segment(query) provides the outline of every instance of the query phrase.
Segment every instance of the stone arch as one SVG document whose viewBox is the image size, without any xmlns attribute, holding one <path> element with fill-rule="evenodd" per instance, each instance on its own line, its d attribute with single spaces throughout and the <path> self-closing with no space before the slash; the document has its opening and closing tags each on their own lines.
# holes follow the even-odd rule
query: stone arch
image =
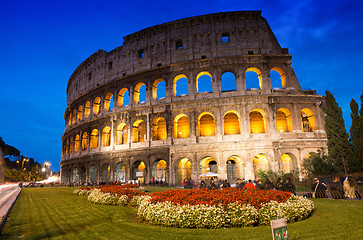
<svg viewBox="0 0 363 240">
<path fill-rule="evenodd" d="M 213 92 L 213 84 L 212 75 L 207 71 L 203 71 L 199 73 L 196 78 L 196 87 L 197 93 L 204 92 L 209 92 L 209 93 Z"/>
<path fill-rule="evenodd" d="M 262 170 L 266 171 L 270 170 L 269 161 L 265 154 L 259 153 L 261 154 L 257 154 L 253 159 L 253 169 L 255 174 L 260 170 Z"/>
<path fill-rule="evenodd" d="M 72 136 L 70 140 L 69 153 L 72 153 L 73 151 L 74 143 L 74 139 Z"/>
<path fill-rule="evenodd" d="M 156 181 L 164 183 L 166 183 L 167 179 L 167 165 L 166 161 L 161 159 L 162 160 L 156 160 L 152 165 L 152 178 L 154 178 L 155 183 Z"/>
<path fill-rule="evenodd" d="M 135 104 L 140 104 L 145 103 L 147 99 L 146 98 L 146 84 L 142 82 L 140 82 L 135 86 L 134 91 L 134 100 Z"/>
<path fill-rule="evenodd" d="M 126 182 L 126 164 L 124 162 L 120 162 L 116 164 L 115 173 L 115 180 L 118 182 Z"/>
<path fill-rule="evenodd" d="M 93 129 L 91 133 L 90 140 L 90 148 L 93 149 L 97 148 L 98 146 L 98 140 L 99 138 L 98 129 Z"/>
<path fill-rule="evenodd" d="M 152 89 L 152 96 L 154 100 L 159 100 L 165 98 L 166 94 L 166 81 L 164 79 L 160 78 L 153 82 Z"/>
<path fill-rule="evenodd" d="M 146 139 L 146 124 L 144 120 L 138 119 L 140 120 L 136 120 L 133 125 L 132 136 L 132 141 L 136 143 L 137 142 L 144 142 Z"/>
<path fill-rule="evenodd" d="M 282 172 L 290 173 L 297 170 L 298 169 L 297 164 L 297 159 L 294 154 L 290 153 L 283 153 L 280 159 L 281 166 L 280 170 L 284 171 Z"/>
<path fill-rule="evenodd" d="M 87 150 L 88 146 L 88 133 L 86 132 L 84 132 L 82 136 L 82 142 L 81 146 L 83 151 L 86 150 Z"/>
<path fill-rule="evenodd" d="M 250 133 L 266 133 L 267 131 L 267 123 L 266 116 L 265 112 L 261 109 L 254 109 L 249 113 L 250 125 Z"/>
<path fill-rule="evenodd" d="M 104 101 L 104 110 L 107 111 L 111 111 L 113 108 L 113 94 L 110 92 L 106 94 Z"/>
<path fill-rule="evenodd" d="M 122 88 L 118 93 L 118 106 L 123 107 L 124 107 L 128 106 L 129 102 L 129 90 L 126 88 Z"/>
<path fill-rule="evenodd" d="M 183 158 L 179 160 L 175 166 L 176 167 L 175 176 L 175 181 L 176 185 L 182 185 L 183 180 L 186 179 L 191 179 L 191 161 L 187 158 Z"/>
<path fill-rule="evenodd" d="M 281 87 L 283 89 L 287 88 L 286 87 L 286 75 L 284 70 L 280 67 L 273 67 L 270 71 L 270 75 L 271 85 L 273 89 L 276 88 Z M 273 80 L 275 80 L 272 72 L 274 71 L 277 72 L 279 76 L 279 78 L 281 85 L 279 84 L 277 87 L 277 82 Z M 277 77 L 276 75 L 275 77 Z"/>
<path fill-rule="evenodd" d="M 102 133 L 102 146 L 110 146 L 111 142 L 111 128 L 108 126 L 107 126 L 103 128 Z"/>
<path fill-rule="evenodd" d="M 224 72 L 221 76 L 221 90 L 222 92 L 235 91 L 237 90 L 237 86 L 236 77 L 234 73 L 230 72 L 226 71 L 228 72 Z"/>
<path fill-rule="evenodd" d="M 91 107 L 91 105 L 90 101 L 87 101 L 85 105 L 84 111 L 86 112 L 84 114 L 86 119 L 87 118 L 90 116 Z"/>
<path fill-rule="evenodd" d="M 215 134 L 215 119 L 213 115 L 211 113 L 207 112 L 204 112 L 200 114 L 198 118 L 198 136 L 214 136 Z"/>
<path fill-rule="evenodd" d="M 176 116 L 174 120 L 174 137 L 177 138 L 189 138 L 190 136 L 190 125 L 189 118 L 187 115 L 183 114 L 180 114 Z"/>
<path fill-rule="evenodd" d="M 153 120 L 152 133 L 153 140 L 162 140 L 167 138 L 167 131 L 165 118 L 161 117 L 157 117 Z"/>
<path fill-rule="evenodd" d="M 316 130 L 316 127 L 315 118 L 314 114 L 312 110 L 308 108 L 305 108 L 300 111 L 300 115 L 302 130 L 304 132 L 312 132 Z"/>
<path fill-rule="evenodd" d="M 204 157 L 200 162 L 200 174 L 203 174 L 209 172 L 218 173 L 218 163 L 216 159 L 215 161 L 215 158 L 208 156 L 209 157 Z"/>
<path fill-rule="evenodd" d="M 117 125 L 116 130 L 116 145 L 126 144 L 127 142 L 127 125 L 125 123 L 121 123 Z"/>
<path fill-rule="evenodd" d="M 77 121 L 82 121 L 83 113 L 83 106 L 81 105 L 78 106 L 77 117 Z"/>
<path fill-rule="evenodd" d="M 86 181 L 86 170 L 85 166 L 81 166 L 80 173 L 80 183 L 83 185 Z"/>
<path fill-rule="evenodd" d="M 109 164 L 107 163 L 105 163 L 103 164 L 101 170 L 102 168 L 101 182 L 107 183 L 106 184 L 110 182 L 110 178 L 111 168 Z"/>
<path fill-rule="evenodd" d="M 173 81 L 173 95 L 176 96 L 180 96 L 187 95 L 189 94 L 188 87 L 188 80 L 187 76 L 183 74 L 180 74 L 176 76 Z"/>
<path fill-rule="evenodd" d="M 230 110 L 225 113 L 223 118 L 224 128 L 224 135 L 231 135 L 240 134 L 240 120 L 239 116 L 237 112 L 233 110 Z"/>
<path fill-rule="evenodd" d="M 95 165 L 91 165 L 89 171 L 89 182 L 92 183 L 96 183 L 97 181 L 97 172 L 98 170 L 96 166 Z"/>
<path fill-rule="evenodd" d="M 250 67 L 245 71 L 246 79 L 246 89 L 257 90 L 257 89 L 261 90 L 262 88 L 262 79 L 261 70 L 256 67 Z M 253 81 L 255 81 L 253 77 L 251 75 L 251 80 L 250 77 L 247 73 L 253 73 L 257 74 L 258 84 L 258 89 L 257 86 L 254 84 L 250 84 L 250 82 L 253 78 Z M 249 87 L 250 86 L 252 87 Z"/>
<path fill-rule="evenodd" d="M 77 184 L 79 179 L 78 178 L 78 168 L 76 167 L 74 167 L 72 173 L 72 183 Z"/>
<path fill-rule="evenodd" d="M 243 162 L 240 157 L 236 156 L 237 155 L 233 155 L 229 157 L 226 162 L 226 170 L 227 180 L 231 181 L 239 178 L 239 179 L 243 179 L 244 177 L 244 171 Z"/>
<path fill-rule="evenodd" d="M 289 110 L 285 108 L 280 108 L 276 111 L 275 115 L 276 125 L 276 131 L 279 132 L 291 132 L 293 128 L 292 123 L 292 119 L 291 114 Z"/>
<path fill-rule="evenodd" d="M 78 134 L 76 134 L 74 142 L 74 152 L 78 152 L 79 151 L 80 141 L 80 135 Z"/>
<path fill-rule="evenodd" d="M 141 184 L 145 182 L 146 172 L 146 167 L 144 162 L 142 161 L 135 161 L 132 167 L 132 179 L 135 180 L 139 180 Z"/>
<path fill-rule="evenodd" d="M 100 97 L 96 97 L 93 102 L 92 108 L 93 114 L 95 114 L 96 115 L 100 113 L 101 99 Z"/>
<path fill-rule="evenodd" d="M 72 120 L 72 125 L 75 124 L 76 119 L 77 111 L 76 109 L 73 109 Z"/>
</svg>

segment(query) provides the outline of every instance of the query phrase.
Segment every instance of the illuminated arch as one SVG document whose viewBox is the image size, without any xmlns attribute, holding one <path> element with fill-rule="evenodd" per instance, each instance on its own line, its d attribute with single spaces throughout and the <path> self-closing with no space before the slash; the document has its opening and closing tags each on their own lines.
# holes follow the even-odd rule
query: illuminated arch
<svg viewBox="0 0 363 240">
<path fill-rule="evenodd" d="M 69 153 L 72 153 L 73 152 L 74 142 L 74 138 L 72 137 L 71 136 L 69 148 Z"/>
<path fill-rule="evenodd" d="M 286 173 L 290 173 L 294 171 L 296 167 L 296 160 L 295 156 L 289 153 L 286 153 L 282 155 L 280 161 L 281 159 L 281 170 Z"/>
<path fill-rule="evenodd" d="M 269 165 L 268 159 L 262 154 L 259 154 L 255 156 L 253 160 L 253 167 L 254 173 L 256 173 L 260 170 L 266 171 L 270 170 Z"/>
<path fill-rule="evenodd" d="M 73 171 L 72 178 L 73 176 L 72 182 L 74 183 L 78 183 L 78 169 L 79 168 L 75 167 L 74 166 Z"/>
<path fill-rule="evenodd" d="M 72 120 L 72 125 L 75 124 L 76 119 L 77 111 L 76 109 L 73 109 Z"/>
<path fill-rule="evenodd" d="M 152 166 L 152 176 L 154 179 L 156 181 L 165 183 L 167 178 L 167 164 L 165 160 L 158 160 L 154 162 Z"/>
<path fill-rule="evenodd" d="M 82 136 L 82 146 L 81 144 L 82 150 L 87 150 L 88 146 L 88 133 L 86 132 L 84 132 Z"/>
<path fill-rule="evenodd" d="M 146 171 L 146 168 L 144 162 L 142 161 L 138 161 L 134 163 L 132 169 L 132 179 L 135 180 L 139 180 L 141 184 L 145 182 Z"/>
<path fill-rule="evenodd" d="M 98 146 L 98 129 L 93 129 L 91 133 L 90 140 L 90 148 L 93 149 L 97 148 Z"/>
<path fill-rule="evenodd" d="M 111 140 L 111 128 L 108 126 L 107 126 L 103 128 L 102 133 L 102 146 L 110 146 Z"/>
<path fill-rule="evenodd" d="M 124 123 L 119 123 L 121 124 L 117 125 L 116 130 L 116 143 L 117 145 L 126 144 L 127 142 L 127 125 Z"/>
<path fill-rule="evenodd" d="M 160 78 L 154 81 L 152 87 L 152 96 L 154 100 L 159 100 L 165 97 L 166 93 L 166 82 L 165 80 Z"/>
<path fill-rule="evenodd" d="M 276 111 L 276 131 L 279 132 L 291 132 L 292 130 L 292 119 L 290 111 L 284 108 L 281 108 Z"/>
<path fill-rule="evenodd" d="M 198 118 L 198 129 L 199 133 L 198 136 L 214 136 L 215 134 L 215 121 L 214 117 L 211 113 L 205 112 L 201 114 L 200 114 Z"/>
<path fill-rule="evenodd" d="M 251 111 L 249 115 L 250 121 L 250 133 L 265 133 L 267 128 L 266 123 L 267 125 L 266 120 L 265 113 L 263 110 L 259 109 L 255 109 Z"/>
<path fill-rule="evenodd" d="M 144 142 L 146 139 L 146 125 L 144 121 L 142 120 L 136 120 L 133 125 L 133 133 L 132 131 L 133 142 Z"/>
<path fill-rule="evenodd" d="M 224 72 L 221 76 L 221 91 L 235 91 L 237 90 L 236 79 L 235 75 L 231 72 Z"/>
<path fill-rule="evenodd" d="M 158 117 L 154 119 L 152 128 L 152 132 L 153 140 L 162 140 L 167 138 L 167 134 L 166 123 L 165 119 L 162 117 Z"/>
<path fill-rule="evenodd" d="M 90 101 L 87 101 L 85 105 L 85 110 L 84 108 L 85 114 L 85 118 L 88 118 L 90 115 L 90 108 L 91 110 L 90 105 Z"/>
<path fill-rule="evenodd" d="M 286 87 L 286 77 L 285 73 L 283 69 L 279 67 L 275 67 L 270 70 L 270 74 L 271 76 L 271 71 L 276 71 L 280 76 L 281 85 L 282 89 L 285 89 Z M 271 79 L 271 83 L 273 82 L 271 78 L 269 79 Z M 278 86 L 273 86 L 272 84 L 272 87 L 276 87 Z"/>
<path fill-rule="evenodd" d="M 80 141 L 80 136 L 78 133 L 75 138 L 74 145 L 74 152 L 78 152 L 79 151 Z"/>
<path fill-rule="evenodd" d="M 129 103 L 129 92 L 127 88 L 123 88 L 119 91 L 118 96 L 118 106 L 122 107 L 126 107 Z"/>
<path fill-rule="evenodd" d="M 242 179 L 243 177 L 243 171 L 242 160 L 237 156 L 231 156 L 227 159 L 226 163 L 227 179 L 229 180 L 233 180 L 238 178 Z"/>
<path fill-rule="evenodd" d="M 68 125 L 71 126 L 72 120 L 72 114 L 70 111 L 68 118 Z"/>
<path fill-rule="evenodd" d="M 81 121 L 82 120 L 83 110 L 83 106 L 81 105 L 79 105 L 77 113 L 77 121 Z"/>
<path fill-rule="evenodd" d="M 174 96 L 177 96 L 188 95 L 188 80 L 187 76 L 183 74 L 180 74 L 176 76 L 173 81 L 173 92 Z"/>
<path fill-rule="evenodd" d="M 237 113 L 234 111 L 230 111 L 226 112 L 223 118 L 224 124 L 224 135 L 229 135 L 240 134 L 240 120 Z"/>
<path fill-rule="evenodd" d="M 191 179 L 191 163 L 188 158 L 184 158 L 180 160 L 176 166 L 177 166 L 175 179 L 176 181 L 176 185 L 182 185 L 183 180 L 190 179 Z"/>
<path fill-rule="evenodd" d="M 258 77 L 259 82 L 258 86 L 259 84 L 259 89 L 261 90 L 263 86 L 262 85 L 262 79 L 261 72 L 258 68 L 254 67 L 251 67 L 247 69 L 245 73 L 252 72 L 256 73 Z M 247 85 L 247 81 L 248 81 L 246 78 L 246 83 Z"/>
<path fill-rule="evenodd" d="M 111 111 L 113 108 L 113 94 L 110 92 L 106 94 L 104 101 L 104 107 L 105 111 Z"/>
<path fill-rule="evenodd" d="M 315 119 L 315 117 L 313 111 L 308 108 L 305 108 L 301 110 L 300 114 L 302 129 L 303 132 L 312 132 L 316 130 Z"/>
<path fill-rule="evenodd" d="M 84 184 L 86 181 L 86 168 L 83 166 L 82 165 L 80 172 L 80 178 L 81 184 Z"/>
<path fill-rule="evenodd" d="M 135 104 L 141 104 L 145 102 L 141 100 L 145 100 L 146 103 L 146 84 L 142 82 L 141 82 L 137 84 L 134 89 L 134 100 Z"/>
<path fill-rule="evenodd" d="M 93 109 L 92 109 L 94 114 L 96 114 L 96 115 L 100 113 L 101 99 L 100 97 L 96 97 L 94 100 L 93 105 Z"/>
<path fill-rule="evenodd" d="M 126 180 L 126 164 L 124 163 L 119 163 L 116 165 L 115 172 L 115 180 L 119 182 L 125 182 Z"/>
<path fill-rule="evenodd" d="M 205 71 L 203 71 L 199 73 L 196 78 L 196 87 L 197 93 L 202 92 L 209 92 L 209 93 L 213 92 L 212 76 L 209 72 Z"/>
<path fill-rule="evenodd" d="M 188 116 L 187 116 L 184 114 L 180 114 L 174 118 L 174 137 L 177 138 L 189 138 L 190 136 L 190 125 Z"/>
<path fill-rule="evenodd" d="M 209 172 L 218 173 L 218 166 L 217 162 L 214 158 L 210 157 L 204 157 L 200 162 L 200 174 L 203 174 Z"/>
</svg>

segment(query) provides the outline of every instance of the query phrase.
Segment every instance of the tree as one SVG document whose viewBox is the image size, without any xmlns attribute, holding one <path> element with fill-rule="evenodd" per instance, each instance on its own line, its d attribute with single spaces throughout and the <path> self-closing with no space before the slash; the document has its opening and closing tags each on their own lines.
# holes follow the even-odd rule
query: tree
<svg viewBox="0 0 363 240">
<path fill-rule="evenodd" d="M 349 162 L 349 168 L 351 172 L 358 172 L 363 170 L 363 118 L 362 114 L 360 116 L 358 112 L 359 107 L 357 102 L 353 99 L 352 99 L 350 104 L 352 124 L 350 130 L 351 141 L 352 151 L 352 155 Z M 362 101 L 361 106 L 363 103 L 363 95 L 362 93 L 361 100 Z M 362 108 L 361 111 L 362 112 Z"/>
<path fill-rule="evenodd" d="M 334 164 L 325 153 L 319 150 L 318 150 L 317 154 L 312 155 L 308 158 L 304 159 L 303 164 L 303 174 L 307 177 L 309 178 L 313 176 L 328 176 L 337 173 L 337 169 Z"/>
<path fill-rule="evenodd" d="M 335 99 L 333 95 L 328 91 L 326 91 L 325 104 L 323 110 L 325 113 L 325 127 L 327 135 L 328 143 L 327 141 L 328 149 L 328 158 L 334 165 L 340 171 L 344 170 L 346 174 L 349 170 L 348 162 L 350 162 L 351 154 L 351 148 L 349 140 L 349 136 L 346 131 L 341 109 Z"/>
</svg>

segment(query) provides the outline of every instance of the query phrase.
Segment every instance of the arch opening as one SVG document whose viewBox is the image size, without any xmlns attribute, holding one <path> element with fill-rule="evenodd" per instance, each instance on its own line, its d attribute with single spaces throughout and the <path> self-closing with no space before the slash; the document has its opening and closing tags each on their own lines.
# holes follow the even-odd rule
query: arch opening
<svg viewBox="0 0 363 240">
<path fill-rule="evenodd" d="M 116 130 L 116 143 L 117 145 L 126 144 L 127 142 L 127 125 L 124 123 L 119 123 L 121 124 L 117 125 Z"/>
<path fill-rule="evenodd" d="M 231 111 L 230 111 L 225 114 L 223 119 L 224 121 L 224 135 L 231 135 L 240 134 L 240 121 L 238 116 L 235 112 Z"/>
<path fill-rule="evenodd" d="M 159 183 L 166 183 L 167 177 L 167 164 L 165 160 L 158 160 L 154 162 L 152 168 L 152 178 L 154 178 L 154 182 Z"/>
<path fill-rule="evenodd" d="M 235 91 L 237 90 L 236 79 L 235 75 L 231 72 L 226 72 L 222 74 L 221 79 L 221 90 L 222 92 Z"/>
<path fill-rule="evenodd" d="M 176 181 L 176 185 L 182 185 L 183 181 L 183 180 L 190 179 L 191 179 L 191 162 L 186 158 L 182 158 L 177 165 L 175 180 Z"/>
<path fill-rule="evenodd" d="M 308 108 L 303 108 L 300 113 L 302 129 L 303 132 L 312 132 L 316 130 L 315 119 L 314 113 Z"/>
<path fill-rule="evenodd" d="M 152 86 L 152 91 L 153 99 L 156 100 L 160 100 L 165 98 L 166 96 L 166 83 L 164 79 L 158 79 L 156 80 L 155 80 Z"/>
<path fill-rule="evenodd" d="M 218 173 L 218 168 L 217 161 L 211 157 L 204 157 L 200 162 L 200 174 L 202 174 L 207 173 L 207 172 Z"/>
<path fill-rule="evenodd" d="M 119 163 L 116 165 L 115 174 L 115 178 L 117 182 L 122 182 L 122 183 L 126 182 L 126 164 L 124 163 Z"/>
<path fill-rule="evenodd" d="M 145 165 L 143 161 L 138 161 L 133 164 L 132 179 L 135 180 L 139 180 L 141 184 L 145 182 L 146 170 Z"/>
<path fill-rule="evenodd" d="M 162 117 L 158 117 L 154 119 L 152 128 L 152 132 L 153 140 L 162 140 L 167 138 L 167 134 L 166 123 L 165 119 Z"/>
<path fill-rule="evenodd" d="M 78 169 L 76 166 L 74 169 L 73 167 L 73 172 L 72 176 L 73 176 L 72 182 L 75 184 L 79 183 L 78 182 Z"/>
<path fill-rule="evenodd" d="M 94 114 L 96 114 L 96 115 L 100 113 L 101 99 L 100 97 L 96 97 L 94 100 L 93 105 L 93 109 L 92 109 Z"/>
<path fill-rule="evenodd" d="M 110 181 L 110 175 L 111 169 L 109 164 L 105 163 L 104 165 L 103 163 L 102 170 L 102 182 L 108 184 Z"/>
<path fill-rule="evenodd" d="M 286 109 L 282 108 L 281 108 L 276 111 L 276 131 L 279 132 L 291 132 L 292 130 L 292 119 L 290 111 Z"/>
<path fill-rule="evenodd" d="M 127 107 L 129 104 L 129 90 L 127 88 L 123 88 L 119 91 L 118 96 L 118 106 L 123 107 Z"/>
<path fill-rule="evenodd" d="M 82 136 L 82 146 L 81 146 L 83 151 L 86 150 L 87 150 L 88 146 L 88 136 L 87 132 L 84 132 Z"/>
<path fill-rule="evenodd" d="M 258 68 L 254 67 L 251 67 L 247 69 L 245 73 L 246 87 L 247 90 L 261 90 L 262 88 L 262 79 L 261 72 Z"/>
<path fill-rule="evenodd" d="M 253 134 L 260 133 L 265 133 L 267 128 L 266 125 L 266 120 L 264 111 L 263 111 L 259 109 L 255 109 L 251 111 L 249 115 L 250 119 L 250 133 L 255 133 Z"/>
<path fill-rule="evenodd" d="M 90 101 L 87 101 L 85 105 L 85 110 L 84 108 L 85 113 L 83 114 L 85 114 L 85 118 L 88 118 L 90 115 L 90 109 L 91 111 L 90 105 Z"/>
<path fill-rule="evenodd" d="M 111 128 L 108 126 L 107 126 L 103 128 L 102 133 L 102 146 L 110 146 L 111 140 Z"/>
<path fill-rule="evenodd" d="M 206 71 L 203 71 L 199 73 L 196 78 L 196 87 L 197 93 L 207 92 L 208 93 L 212 93 L 213 91 L 212 77 L 210 73 Z"/>
<path fill-rule="evenodd" d="M 215 134 L 215 120 L 212 114 L 205 112 L 207 113 L 202 113 L 199 117 L 198 126 L 199 134 L 197 135 L 202 136 L 214 136 Z"/>
<path fill-rule="evenodd" d="M 133 142 L 137 143 L 138 142 L 142 142 L 146 141 L 146 125 L 144 121 L 142 120 L 136 120 L 133 125 Z"/>
<path fill-rule="evenodd" d="M 78 152 L 79 151 L 80 141 L 80 136 L 78 133 L 75 138 L 74 145 L 74 152 Z"/>
<path fill-rule="evenodd" d="M 271 168 L 269 168 L 269 163 L 267 158 L 262 154 L 259 154 L 255 156 L 253 160 L 253 169 L 255 174 L 260 170 L 267 171 Z"/>
<path fill-rule="evenodd" d="M 275 67 L 271 69 L 270 74 L 271 85 L 272 89 L 285 89 L 286 87 L 286 76 L 284 70 L 281 70 L 283 69 L 279 67 Z"/>
<path fill-rule="evenodd" d="M 113 94 L 109 92 L 109 93 L 106 94 L 104 101 L 104 107 L 105 111 L 111 111 L 113 108 Z"/>
<path fill-rule="evenodd" d="M 190 136 L 190 128 L 189 119 L 186 115 L 182 114 L 181 114 L 177 116 L 174 121 L 174 137 L 177 138 L 189 138 Z"/>
<path fill-rule="evenodd" d="M 79 105 L 77 113 L 77 121 L 82 121 L 83 107 L 82 105 Z"/>
<path fill-rule="evenodd" d="M 188 79 L 185 74 L 180 74 L 176 76 L 173 81 L 173 90 L 174 96 L 183 96 L 188 95 L 189 90 L 188 89 Z"/>
<path fill-rule="evenodd" d="M 141 82 L 135 86 L 134 93 L 134 100 L 135 104 L 141 104 L 146 103 L 146 84 L 145 84 Z"/>
<path fill-rule="evenodd" d="M 97 148 L 98 146 L 98 129 L 93 129 L 91 133 L 90 144 L 90 148 L 93 149 Z"/>
<path fill-rule="evenodd" d="M 89 179 L 90 183 L 96 183 L 97 181 L 97 167 L 94 165 L 92 165 L 89 170 Z"/>
</svg>

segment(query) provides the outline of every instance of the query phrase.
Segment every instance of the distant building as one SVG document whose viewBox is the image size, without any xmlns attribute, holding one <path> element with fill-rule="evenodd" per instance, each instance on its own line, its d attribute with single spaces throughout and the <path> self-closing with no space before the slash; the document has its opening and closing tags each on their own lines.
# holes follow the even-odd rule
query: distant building
<svg viewBox="0 0 363 240">
<path fill-rule="evenodd" d="M 63 147 L 61 163 L 61 177 L 63 183 L 105 182 L 137 179 L 143 182 L 160 181 L 179 186 L 185 178 L 200 181 L 200 175 L 209 171 L 218 173 L 221 179 L 253 178 L 259 169 L 281 170 L 288 172 L 301 169 L 303 159 L 326 147 L 326 137 L 322 107 L 324 99 L 313 90 L 302 90 L 291 66 L 292 57 L 286 48 L 281 48 L 268 23 L 261 15 L 261 11 L 239 11 L 204 15 L 182 19 L 147 28 L 124 37 L 124 45 L 109 52 L 100 49 L 78 66 L 70 78 L 67 87 L 67 108 L 65 112 L 65 131 L 62 137 Z M 278 75 L 278 82 L 271 81 L 270 75 Z"/>
</svg>

